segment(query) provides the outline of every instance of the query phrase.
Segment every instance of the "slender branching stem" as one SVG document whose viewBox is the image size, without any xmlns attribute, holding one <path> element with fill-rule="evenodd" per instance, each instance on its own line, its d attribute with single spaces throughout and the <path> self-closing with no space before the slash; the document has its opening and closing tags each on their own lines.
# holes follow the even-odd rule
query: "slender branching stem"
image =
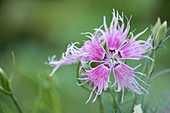
<svg viewBox="0 0 170 113">
<path fill-rule="evenodd" d="M 156 49 L 151 52 L 150 57 L 153 58 L 154 62 L 153 60 L 150 66 L 148 62 L 147 66 L 145 67 L 148 67 L 148 78 L 146 82 L 146 84 L 149 84 L 151 77 L 152 74 L 154 70 L 154 66 L 156 58 L 156 53 L 158 49 L 157 47 Z M 143 107 L 144 110 L 144 102 L 146 97 L 146 93 L 145 95 L 143 95 L 141 102 L 141 103 Z M 148 89 L 148 85 L 146 85 L 145 87 L 146 91 Z M 146 72 L 146 68 L 145 69 L 144 71 Z"/>
<path fill-rule="evenodd" d="M 109 89 L 112 96 L 114 102 L 112 103 L 114 103 L 114 107 L 115 113 L 117 113 L 117 107 L 119 112 L 119 113 L 123 113 L 121 109 L 119 104 L 116 99 L 111 87 L 109 85 Z"/>
<path fill-rule="evenodd" d="M 1 88 L 0 87 L 0 91 L 11 98 L 15 105 L 19 113 L 23 113 L 20 106 L 19 106 L 18 102 L 15 97 L 12 93 L 12 92 L 7 91 Z"/>
<path fill-rule="evenodd" d="M 0 87 L 0 91 L 6 95 L 10 96 L 12 93 L 1 88 Z"/>
<path fill-rule="evenodd" d="M 10 96 L 16 107 L 19 113 L 23 113 L 20 106 L 19 105 L 17 100 L 13 94 L 10 95 Z"/>
</svg>

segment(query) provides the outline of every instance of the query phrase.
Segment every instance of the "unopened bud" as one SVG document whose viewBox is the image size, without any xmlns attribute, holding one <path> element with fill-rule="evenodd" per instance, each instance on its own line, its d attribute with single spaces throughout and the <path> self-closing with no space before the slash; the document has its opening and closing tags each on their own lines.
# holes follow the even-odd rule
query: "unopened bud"
<svg viewBox="0 0 170 113">
<path fill-rule="evenodd" d="M 158 48 L 159 45 L 166 36 L 167 30 L 167 23 L 165 20 L 162 25 L 159 17 L 156 23 L 152 29 L 152 33 L 154 38 L 155 46 L 157 46 Z"/>
<path fill-rule="evenodd" d="M 161 25 L 161 23 L 160 18 L 158 18 L 156 23 L 155 24 L 152 28 L 151 31 L 152 29 L 152 33 L 153 37 L 156 37 L 158 31 Z"/>
<path fill-rule="evenodd" d="M 163 41 L 161 40 L 164 39 L 166 35 L 167 29 L 167 22 L 165 21 L 160 27 L 158 32 L 155 38 L 155 42 L 157 45 L 161 42 L 159 41 Z"/>
<path fill-rule="evenodd" d="M 7 91 L 11 91 L 10 87 L 9 86 L 9 81 L 7 76 L 4 70 L 0 67 L 0 86 Z"/>
</svg>

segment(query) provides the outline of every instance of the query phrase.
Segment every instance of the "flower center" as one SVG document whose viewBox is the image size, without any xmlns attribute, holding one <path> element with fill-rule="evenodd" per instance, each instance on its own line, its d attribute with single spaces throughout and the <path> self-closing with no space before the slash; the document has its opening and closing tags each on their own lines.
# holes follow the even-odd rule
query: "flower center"
<svg viewBox="0 0 170 113">
<path fill-rule="evenodd" d="M 110 63 L 112 63 L 112 64 L 118 61 L 117 60 L 115 57 L 113 57 L 109 59 Z"/>
<path fill-rule="evenodd" d="M 104 65 L 109 68 L 113 66 L 114 68 L 118 66 L 120 63 L 118 62 L 121 57 L 122 59 L 122 55 L 120 51 L 113 49 L 111 50 L 109 50 L 108 54 L 105 54 L 103 60 L 105 60 L 106 61 Z"/>
<path fill-rule="evenodd" d="M 114 50 L 110 49 L 109 52 L 109 56 L 110 62 L 114 63 L 114 61 L 118 61 L 121 57 L 122 59 L 122 55 L 120 51 L 118 50 L 112 49 Z"/>
</svg>

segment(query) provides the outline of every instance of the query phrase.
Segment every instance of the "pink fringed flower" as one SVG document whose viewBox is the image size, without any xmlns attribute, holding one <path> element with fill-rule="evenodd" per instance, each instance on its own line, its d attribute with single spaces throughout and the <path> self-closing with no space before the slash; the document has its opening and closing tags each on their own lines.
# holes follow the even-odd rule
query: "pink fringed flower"
<svg viewBox="0 0 170 113">
<path fill-rule="evenodd" d="M 91 93 L 87 102 L 91 99 L 94 92 L 96 90 L 95 94 L 96 94 L 95 98 L 94 98 L 93 102 L 96 100 L 97 96 L 101 94 L 103 90 L 106 90 L 109 86 L 109 79 L 111 71 L 113 71 L 114 75 L 114 82 L 113 86 L 116 92 L 118 92 L 122 91 L 122 99 L 123 101 L 124 93 L 124 89 L 126 88 L 130 90 L 132 92 L 139 94 L 143 94 L 143 91 L 148 92 L 136 81 L 142 81 L 145 85 L 145 82 L 140 79 L 136 74 L 140 74 L 143 75 L 143 74 L 139 72 L 135 72 L 135 70 L 138 66 L 134 68 L 131 67 L 124 63 L 125 60 L 129 59 L 134 60 L 138 60 L 144 58 L 151 58 L 143 54 L 147 52 L 147 51 L 151 49 L 151 37 L 150 39 L 149 37 L 147 41 L 141 40 L 136 40 L 137 38 L 143 34 L 146 30 L 140 33 L 135 36 L 131 33 L 131 35 L 130 39 L 126 38 L 129 33 L 130 27 L 130 20 L 126 20 L 128 21 L 126 27 L 123 19 L 124 15 L 120 16 L 117 11 L 116 14 L 114 10 L 113 11 L 113 17 L 110 25 L 109 28 L 106 24 L 106 19 L 104 16 L 104 21 L 103 25 L 104 27 L 104 31 L 101 27 L 95 30 L 94 34 L 90 33 L 83 33 L 86 34 L 90 34 L 86 36 L 90 38 L 90 40 L 84 42 L 84 44 L 81 48 L 77 48 L 73 42 L 73 44 L 68 46 L 66 53 L 63 53 L 63 55 L 62 59 L 58 61 L 54 60 L 54 58 L 50 59 L 49 64 L 54 67 L 53 71 L 52 71 L 51 75 L 62 65 L 69 65 L 77 61 L 81 62 L 82 66 L 85 70 L 85 72 L 82 72 L 81 75 L 84 78 L 78 78 L 79 80 L 83 80 L 84 82 L 80 85 L 84 85 L 85 83 L 89 83 L 89 87 L 91 88 Z M 99 65 L 93 68 L 91 68 L 91 63 L 99 63 Z"/>
</svg>

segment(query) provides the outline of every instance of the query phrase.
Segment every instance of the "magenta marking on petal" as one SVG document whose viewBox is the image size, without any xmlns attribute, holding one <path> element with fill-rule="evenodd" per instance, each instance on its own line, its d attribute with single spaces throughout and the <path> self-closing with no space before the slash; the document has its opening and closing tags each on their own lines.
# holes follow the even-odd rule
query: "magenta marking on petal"
<svg viewBox="0 0 170 113">
<path fill-rule="evenodd" d="M 108 57 L 106 53 L 105 52 L 103 60 L 106 61 L 104 60 L 108 59 Z"/>
<path fill-rule="evenodd" d="M 115 63 L 114 65 L 114 69 L 115 68 L 121 64 L 119 63 Z"/>
<path fill-rule="evenodd" d="M 110 65 L 109 64 L 105 64 L 103 65 L 109 69 L 110 67 Z"/>
<path fill-rule="evenodd" d="M 121 58 L 122 58 L 122 56 L 119 50 L 118 53 L 118 57 Z"/>
<path fill-rule="evenodd" d="M 116 52 L 115 49 L 111 50 L 113 49 L 109 49 L 109 53 L 114 54 Z"/>
</svg>

